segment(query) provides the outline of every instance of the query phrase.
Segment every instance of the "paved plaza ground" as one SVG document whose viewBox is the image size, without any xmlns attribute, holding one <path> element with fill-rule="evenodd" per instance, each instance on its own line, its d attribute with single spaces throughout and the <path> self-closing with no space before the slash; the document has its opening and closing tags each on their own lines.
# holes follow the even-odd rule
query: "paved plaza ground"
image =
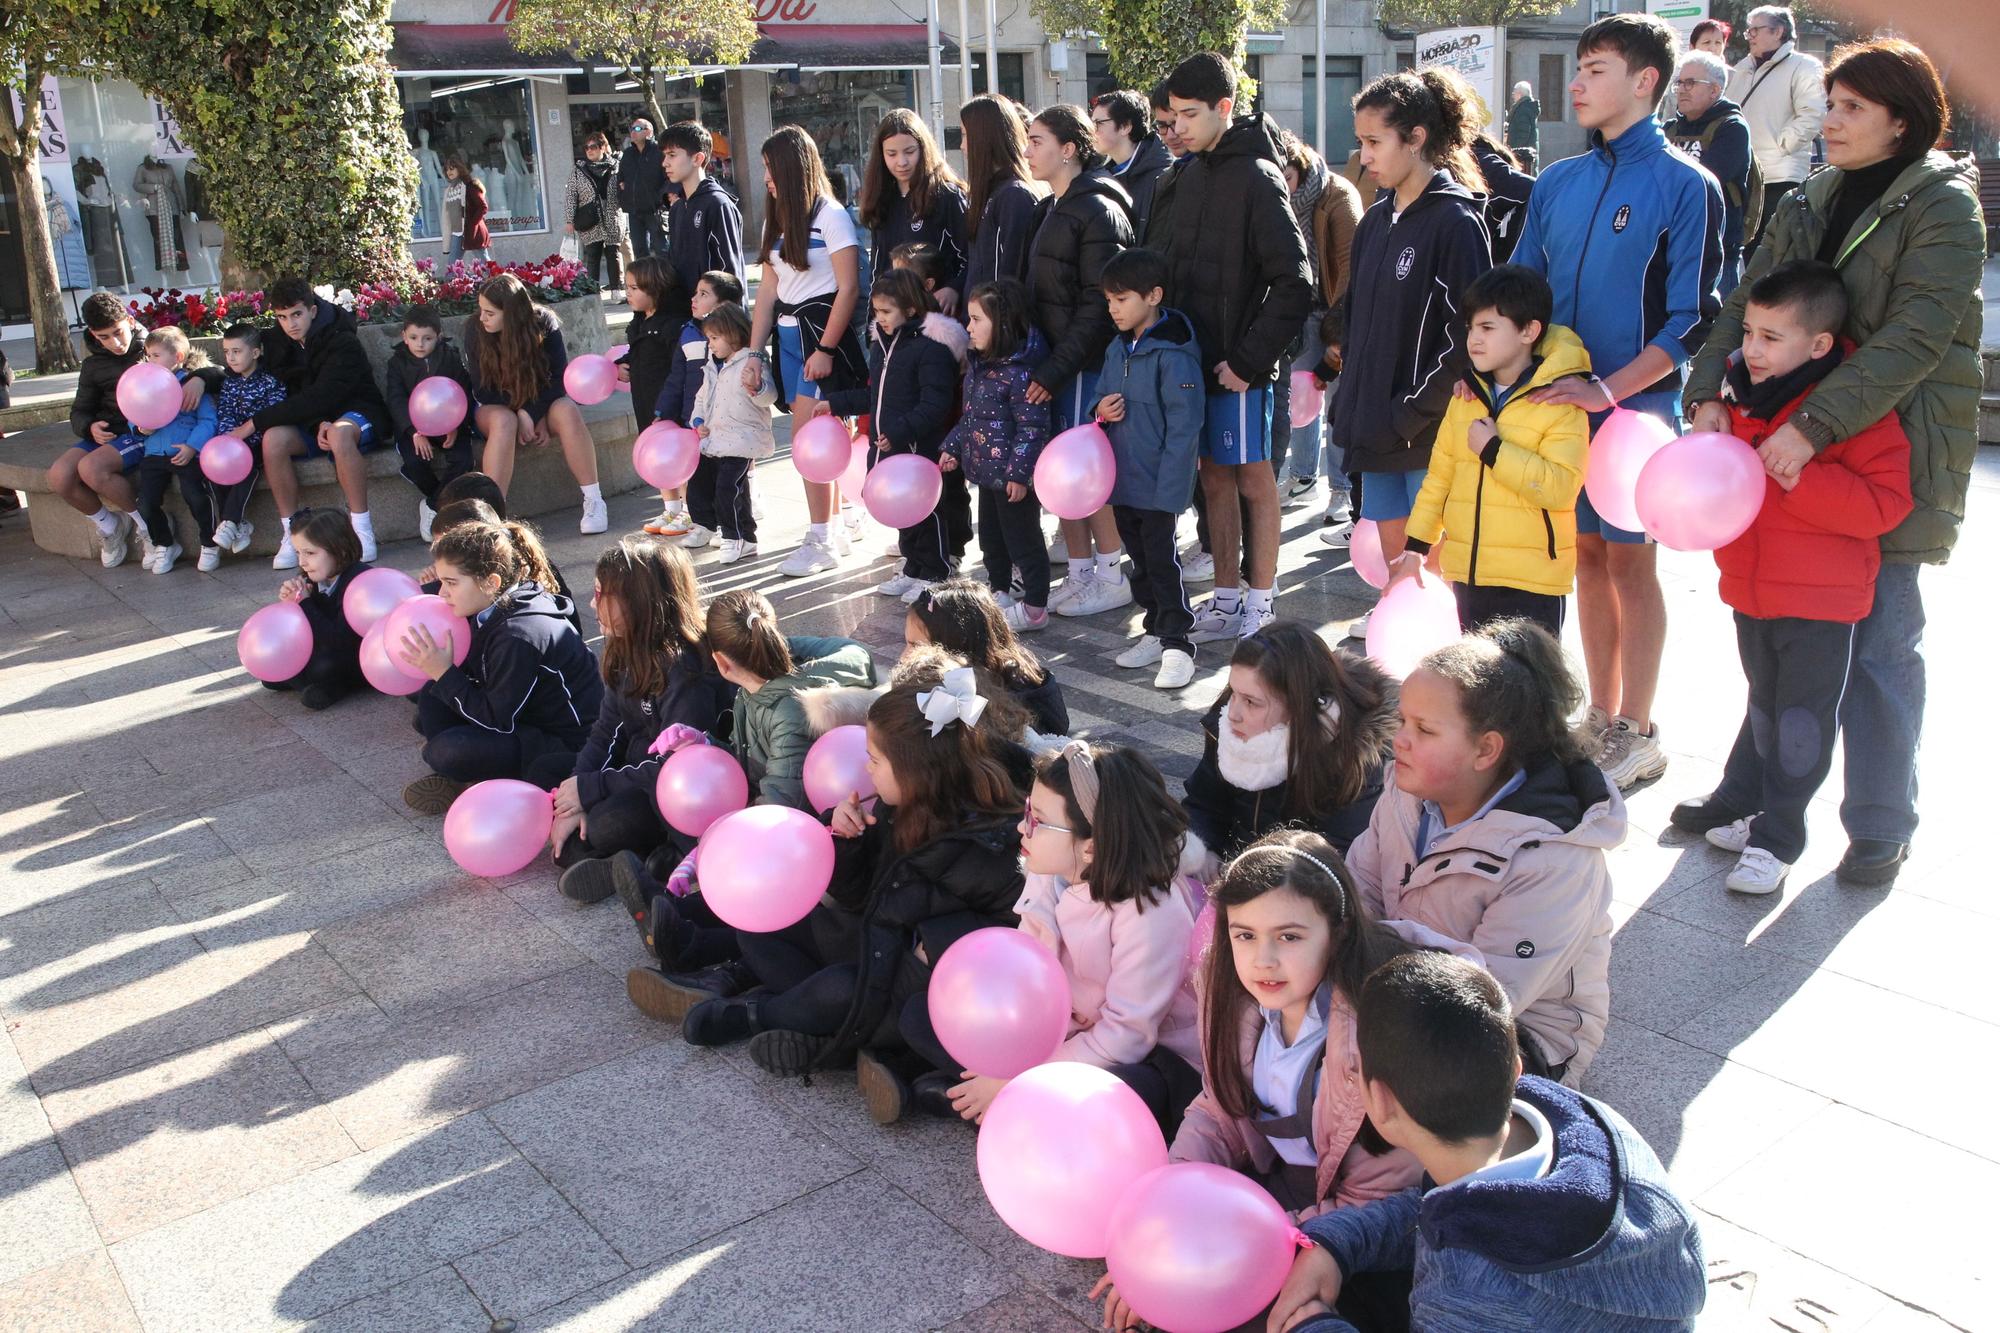
<svg viewBox="0 0 2000 1333">
<path fill-rule="evenodd" d="M 260 560 L 162 577 L 41 555 L 15 515 L 0 524 L 0 1211 L 0 1329 L 484 1329 L 503 1317 L 526 1329 L 1056 1330 L 1081 1328 L 1096 1267 L 1053 1258 L 1011 1235 L 982 1200 L 969 1128 L 936 1122 L 871 1125 L 846 1074 L 779 1082 L 739 1050 L 694 1050 L 629 1006 L 622 978 L 644 955 L 614 902 L 583 909 L 561 898 L 545 863 L 501 884 L 468 879 L 442 852 L 440 822 L 407 811 L 399 788 L 422 771 L 405 701 L 365 696 L 318 715 L 248 679 L 235 662 L 234 633 L 279 581 Z M 1989 758 L 2000 453 L 1985 450 L 1956 559 L 1924 574 L 1931 676 L 1922 826 L 1914 859 L 1893 892 L 1840 888 L 1828 873 L 1843 847 L 1833 793 L 1812 810 L 1812 845 L 1781 899 L 1728 896 L 1725 854 L 1665 831 L 1673 802 L 1709 789 L 1738 721 L 1744 692 L 1708 559 L 1665 554 L 1672 632 L 1659 716 L 1673 767 L 1631 799 L 1632 835 L 1612 857 L 1617 900 L 1611 1032 L 1585 1084 L 1642 1128 L 1701 1213 L 1713 1284 L 1705 1327 L 1890 1332 L 1994 1326 L 1990 1202 L 2000 1191 L 1991 1080 L 2000 1063 L 2000 989 L 1991 984 L 2000 896 L 1981 822 L 1992 817 Z M 1197 682 L 1176 699 L 1109 665 L 1136 616 L 1056 621 L 1034 644 L 1063 681 L 1079 731 L 1147 747 L 1178 780 L 1199 755 L 1198 714 L 1222 686 L 1223 656 L 1205 649 Z M 850 633 L 893 660 L 903 613 L 866 592 L 885 562 L 788 583 L 773 573 L 789 546 L 774 540 L 760 559 L 723 570 L 703 555 L 706 591 L 757 583 L 772 594 L 792 632 Z M 1339 635 L 1366 591 L 1306 512 L 1288 513 L 1279 610 Z M 773 535 L 793 539 L 804 517 L 793 472 L 783 461 L 759 469 Z M 603 539 L 575 537 L 572 512 L 549 523 L 554 554 L 581 589 Z M 614 531 L 634 529 L 649 510 L 637 494 L 612 502 Z M 413 570 L 424 553 L 410 542 L 384 549 L 384 562 Z"/>
</svg>

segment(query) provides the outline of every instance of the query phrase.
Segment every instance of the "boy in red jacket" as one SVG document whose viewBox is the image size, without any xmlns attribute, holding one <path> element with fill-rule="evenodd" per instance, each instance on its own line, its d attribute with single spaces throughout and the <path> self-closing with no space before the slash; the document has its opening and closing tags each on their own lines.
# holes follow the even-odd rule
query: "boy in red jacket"
<svg viewBox="0 0 2000 1333">
<path fill-rule="evenodd" d="M 1722 599 L 1734 608 L 1739 651 L 1748 686 L 1748 710 L 1719 785 L 1710 796 L 1676 806 L 1671 819 L 1678 828 L 1705 833 L 1710 844 L 1741 855 L 1725 886 L 1740 893 L 1765 894 L 1779 890 L 1805 845 L 1805 809 L 1829 771 L 1838 709 L 1850 669 L 1856 623 L 1869 613 L 1880 563 L 1879 540 L 1911 511 L 1910 444 L 1895 414 L 1823 450 L 1789 483 L 1767 477 L 1764 506 L 1748 532 L 1716 552 Z M 1811 389 L 1840 363 L 1849 348 L 1836 338 L 1847 314 L 1847 297 L 1837 270 L 1814 260 L 1778 264 L 1751 287 L 1745 312 L 1743 347 L 1731 356 L 1721 398 L 1731 413 L 1732 433 L 1754 446 L 1786 421 Z"/>
</svg>

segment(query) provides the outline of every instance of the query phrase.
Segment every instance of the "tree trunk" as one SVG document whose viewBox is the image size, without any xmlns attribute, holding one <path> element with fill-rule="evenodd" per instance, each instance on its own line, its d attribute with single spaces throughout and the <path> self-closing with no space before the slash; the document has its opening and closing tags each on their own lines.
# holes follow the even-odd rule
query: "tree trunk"
<svg viewBox="0 0 2000 1333">
<path fill-rule="evenodd" d="M 637 74 L 642 86 L 642 96 L 654 128 L 653 135 L 655 143 L 667 124 L 658 96 L 654 65 L 649 56 L 641 61 L 641 67 Z"/>
<path fill-rule="evenodd" d="M 60 288 L 39 170 L 39 96 L 42 71 L 31 67 L 22 104 L 28 109 L 26 125 L 16 126 L 9 108 L 0 107 L 0 158 L 4 158 L 19 208 L 38 373 L 50 374 L 76 370 L 80 361 L 71 339 Z"/>
</svg>

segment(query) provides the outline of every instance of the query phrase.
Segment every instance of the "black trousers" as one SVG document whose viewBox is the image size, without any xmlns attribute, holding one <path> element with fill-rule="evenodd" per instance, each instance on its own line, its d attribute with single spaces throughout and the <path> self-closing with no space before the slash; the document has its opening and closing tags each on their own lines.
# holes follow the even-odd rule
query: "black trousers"
<svg viewBox="0 0 2000 1333">
<path fill-rule="evenodd" d="M 948 554 L 950 541 L 947 521 L 941 499 L 938 507 L 916 525 L 898 530 L 898 548 L 903 558 L 903 574 L 926 582 L 938 582 L 950 577 L 954 559 Z"/>
<path fill-rule="evenodd" d="M 468 426 L 461 424 L 458 441 L 447 449 L 438 449 L 434 444 L 431 459 L 425 460 L 417 454 L 412 437 L 398 434 L 396 445 L 401 461 L 399 472 L 418 489 L 426 501 L 435 509 L 437 493 L 446 483 L 472 470 L 472 444 Z"/>
<path fill-rule="evenodd" d="M 772 933 L 737 932 L 742 957 L 770 993 L 759 1000 L 761 1026 L 767 1029 L 783 1029 L 825 1037 L 837 1033 L 851 1006 L 859 982 L 860 917 L 822 903 L 795 925 Z"/>
<path fill-rule="evenodd" d="M 712 531 L 718 530 L 719 522 L 715 502 L 715 465 L 717 461 L 713 456 L 703 454 L 698 457 L 696 467 L 685 488 L 685 500 L 690 520 L 695 524 Z"/>
<path fill-rule="evenodd" d="M 1031 489 L 1021 501 L 1009 501 L 1004 487 L 978 487 L 979 503 L 978 535 L 988 582 L 997 594 L 1011 587 L 1013 568 L 1019 568 L 1026 603 L 1031 607 L 1046 608 L 1048 601 L 1051 569 L 1041 527 L 1041 508 Z"/>
<path fill-rule="evenodd" d="M 1192 654 L 1194 648 L 1188 637 L 1194 618 L 1183 583 L 1175 538 L 1176 514 L 1119 505 L 1112 512 L 1126 556 L 1131 563 L 1133 596 L 1144 611 L 1143 633 L 1160 639 L 1164 648 L 1176 648 Z"/>
<path fill-rule="evenodd" d="M 1535 621 L 1560 641 L 1567 598 L 1506 587 L 1453 583 L 1452 589 L 1463 631 L 1468 633 L 1482 625 L 1505 618 L 1518 617 Z"/>
<path fill-rule="evenodd" d="M 173 528 L 164 511 L 162 504 L 168 485 L 175 482 L 194 519 L 203 546 L 211 545 L 216 524 L 213 492 L 197 461 L 177 466 L 165 455 L 148 455 L 142 458 L 138 471 L 138 509 L 153 543 L 162 547 L 174 541 Z"/>
<path fill-rule="evenodd" d="M 697 523 L 714 529 L 725 538 L 754 542 L 758 538 L 751 491 L 751 460 L 737 457 L 712 457 L 704 454 L 695 474 L 690 480 L 688 492 L 690 515 Z M 705 486 L 707 491 L 700 509 L 696 507 L 695 494 Z"/>
<path fill-rule="evenodd" d="M 247 441 L 252 460 L 251 471 L 243 480 L 228 487 L 214 487 L 213 491 L 217 498 L 217 520 L 241 524 L 244 520 L 247 510 L 262 475 L 261 437 L 259 433 Z"/>
<path fill-rule="evenodd" d="M 577 745 L 535 728 L 518 726 L 510 733 L 499 733 L 469 722 L 427 689 L 420 693 L 414 726 L 425 739 L 421 757 L 434 772 L 457 781 L 471 783 L 491 779 L 524 779 L 530 767 L 544 760 L 565 774 L 573 771 Z"/>
<path fill-rule="evenodd" d="M 947 543 L 954 560 L 962 558 L 974 535 L 972 489 L 961 471 L 945 472 L 939 510 L 944 519 Z"/>
<path fill-rule="evenodd" d="M 366 683 L 359 664 L 358 653 L 352 649 L 322 644 L 316 639 L 313 651 L 306 667 L 297 675 L 283 682 L 267 683 L 267 688 L 282 690 L 300 690 L 313 685 L 341 693 L 350 693 Z"/>
<path fill-rule="evenodd" d="M 1796 862 L 1806 845 L 1806 809 L 1830 770 L 1839 709 L 1852 666 L 1856 636 L 1855 625 L 1790 618 L 1760 619 L 1735 613 L 1739 653 L 1748 686 L 1747 713 L 1713 798 L 1727 808 L 1754 815 L 1749 843 L 1788 863 Z"/>
<path fill-rule="evenodd" d="M 621 286 L 620 247 L 616 242 L 606 240 L 586 243 L 581 246 L 581 261 L 585 276 L 596 280 L 601 260 L 606 274 L 602 285 L 608 289 L 616 290 Z"/>
<path fill-rule="evenodd" d="M 570 838 L 555 861 L 563 869 L 588 859 L 606 859 L 629 849 L 644 858 L 666 839 L 666 826 L 659 814 L 651 792 L 636 789 L 617 792 L 585 808 L 586 831 Z M 552 790 L 575 773 L 574 759 L 565 764 L 562 752 L 544 754 L 525 767 L 524 780 L 536 786 Z"/>
</svg>

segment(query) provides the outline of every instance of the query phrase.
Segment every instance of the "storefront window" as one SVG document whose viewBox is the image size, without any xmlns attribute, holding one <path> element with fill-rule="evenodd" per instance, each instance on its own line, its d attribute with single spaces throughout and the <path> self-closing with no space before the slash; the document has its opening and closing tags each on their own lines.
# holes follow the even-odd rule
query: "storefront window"
<svg viewBox="0 0 2000 1333">
<path fill-rule="evenodd" d="M 859 200 L 866 159 L 877 123 L 889 110 L 915 107 L 915 72 L 910 70 L 799 71 L 794 78 L 775 81 L 772 96 L 773 125 L 798 124 L 816 141 L 828 173 L 844 178 L 851 199 Z"/>
<path fill-rule="evenodd" d="M 668 124 L 685 120 L 697 121 L 710 131 L 716 149 L 708 171 L 725 182 L 733 181 L 734 147 L 728 135 L 724 75 L 717 75 L 667 80 L 660 106 Z M 579 93 L 572 88 L 569 100 L 572 161 L 584 158 L 583 141 L 592 132 L 604 133 L 615 155 L 628 144 L 630 126 L 635 119 L 651 116 L 635 91 L 599 93 L 588 90 L 589 76 L 575 76 L 586 83 L 586 91 Z M 664 126 L 655 126 L 656 135 Z"/>
<path fill-rule="evenodd" d="M 540 148 L 532 80 L 477 77 L 461 81 L 400 80 L 407 142 L 418 163 L 419 185 L 413 240 L 441 240 L 444 185 L 443 162 L 454 154 L 461 156 L 484 189 L 488 206 L 487 225 L 493 236 L 549 231 L 539 160 Z"/>
<path fill-rule="evenodd" d="M 65 287 L 88 265 L 87 285 L 122 290 L 151 286 L 199 287 L 218 284 L 222 233 L 210 210 L 207 174 L 174 132 L 173 122 L 153 101 L 128 82 L 60 79 L 58 83 L 75 209 L 73 220 L 64 198 L 62 223 L 75 222 L 80 245 L 58 236 L 59 264 L 66 266 Z"/>
</svg>

